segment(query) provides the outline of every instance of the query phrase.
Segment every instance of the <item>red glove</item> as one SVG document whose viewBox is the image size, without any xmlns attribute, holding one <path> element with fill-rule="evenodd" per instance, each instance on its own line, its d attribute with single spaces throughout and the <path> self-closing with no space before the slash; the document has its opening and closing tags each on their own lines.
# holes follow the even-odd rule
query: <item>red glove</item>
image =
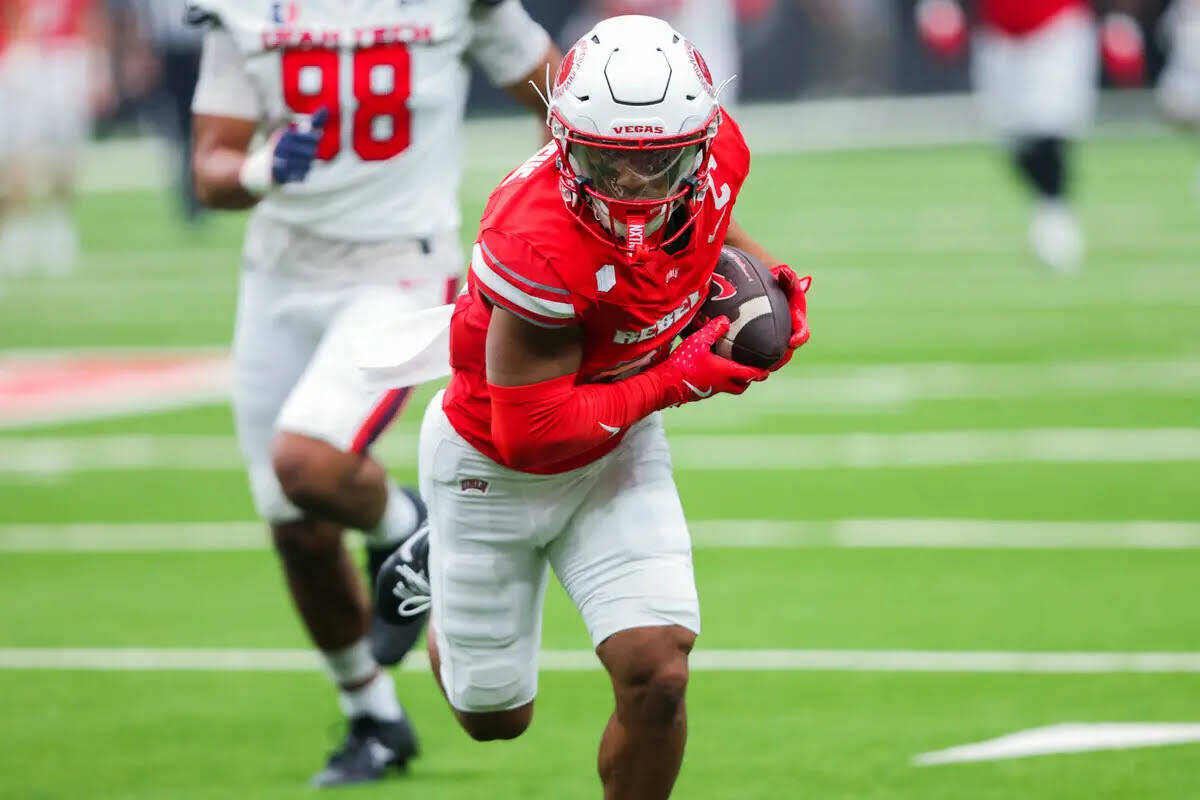
<svg viewBox="0 0 1200 800">
<path fill-rule="evenodd" d="M 650 371 L 663 381 L 664 396 L 670 405 L 679 405 L 707 398 L 715 394 L 724 393 L 739 395 L 744 392 L 751 382 L 764 380 L 768 375 L 768 371 L 742 365 L 711 352 L 714 343 L 730 329 L 730 320 L 722 315 L 711 320 L 681 343 L 664 362 Z"/>
<path fill-rule="evenodd" d="M 967 27 L 965 14 L 960 4 L 954 0 L 920 0 L 916 7 L 916 20 L 918 32 L 925 46 L 937 56 L 949 59 L 958 57 L 965 51 L 967 42 Z"/>
<path fill-rule="evenodd" d="M 788 265 L 778 265 L 770 271 L 788 297 L 792 318 L 792 335 L 789 341 L 789 349 L 783 358 L 771 368 L 772 372 L 781 368 L 789 362 L 797 349 L 807 343 L 810 337 L 810 331 L 807 321 L 807 313 L 806 294 L 810 287 L 813 279 L 809 276 L 800 279 Z"/>
<path fill-rule="evenodd" d="M 498 460 L 511 468 L 535 473 L 552 471 L 592 451 L 639 420 L 660 409 L 706 398 L 717 393 L 741 394 L 752 381 L 765 379 L 769 372 L 744 366 L 710 352 L 714 342 L 729 330 L 729 319 L 720 316 L 686 339 L 664 362 L 638 375 L 609 384 L 576 384 L 576 375 L 568 375 L 535 384 L 507 387 L 488 383 L 491 406 L 491 432 Z"/>
<path fill-rule="evenodd" d="M 1109 13 L 1104 19 L 1100 32 L 1102 58 L 1105 70 L 1115 85 L 1126 87 L 1139 86 L 1145 82 L 1147 69 L 1144 34 L 1139 24 L 1132 16 L 1122 13 Z"/>
</svg>

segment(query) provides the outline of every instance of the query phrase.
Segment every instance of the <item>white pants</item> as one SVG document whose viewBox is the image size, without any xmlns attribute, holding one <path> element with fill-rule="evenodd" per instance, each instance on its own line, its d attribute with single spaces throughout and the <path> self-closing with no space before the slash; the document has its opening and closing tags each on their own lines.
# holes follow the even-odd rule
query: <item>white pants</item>
<svg viewBox="0 0 1200 800">
<path fill-rule="evenodd" d="M 1196 124 L 1200 124 L 1200 0 L 1176 0 L 1164 24 L 1165 32 L 1170 41 L 1170 52 L 1168 62 L 1160 77 L 1157 92 L 1158 100 L 1164 111 L 1174 120 Z"/>
<path fill-rule="evenodd" d="M 1003 137 L 1032 136 L 1075 137 L 1084 133 L 1092 121 L 1097 98 L 1097 42 L 1093 17 L 1085 11 L 1066 11 L 1042 28 L 1024 37 L 1011 37 L 986 29 L 977 34 L 972 53 L 972 75 L 983 114 L 987 122 Z"/>
<path fill-rule="evenodd" d="M 253 498 L 260 514 L 270 523 L 298 520 L 301 512 L 285 498 L 272 467 L 271 443 L 276 431 L 297 433 L 322 440 L 341 450 L 363 452 L 403 408 L 410 390 L 383 391 L 370 388 L 353 362 L 354 340 L 364 322 L 449 302 L 462 261 L 456 232 L 430 239 L 427 249 L 414 239 L 380 243 L 355 243 L 324 240 L 256 216 L 248 227 L 233 349 L 235 422 L 239 446 L 248 467 Z"/>
<path fill-rule="evenodd" d="M 421 490 L 430 510 L 432 615 L 441 662 L 440 676 L 451 705 L 464 712 L 507 710 L 530 702 L 537 694 L 537 666 L 548 566 L 552 568 L 581 613 L 596 647 L 615 633 L 632 628 L 677 625 L 699 633 L 699 606 L 693 575 L 690 539 L 672 472 L 668 447 L 658 414 L 635 425 L 617 449 L 592 464 L 563 474 L 540 476 L 510 470 L 485 457 L 455 432 L 442 410 L 440 394 L 433 399 L 424 418 L 420 443 Z"/>
<path fill-rule="evenodd" d="M 88 51 L 82 46 L 63 45 L 41 50 L 30 47 L 10 47 L 0 58 L 0 94 L 4 99 L 4 107 L 0 114 L 0 156 L 34 157 L 72 164 L 88 133 L 89 123 L 88 94 Z"/>
</svg>

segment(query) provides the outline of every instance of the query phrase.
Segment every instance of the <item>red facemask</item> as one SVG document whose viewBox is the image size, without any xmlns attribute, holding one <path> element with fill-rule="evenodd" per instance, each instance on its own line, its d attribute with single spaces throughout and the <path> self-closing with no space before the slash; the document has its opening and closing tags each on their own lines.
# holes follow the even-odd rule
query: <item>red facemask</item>
<svg viewBox="0 0 1200 800">
<path fill-rule="evenodd" d="M 654 250 L 670 245 L 686 233 L 699 214 L 707 171 L 708 150 L 720 119 L 715 115 L 708 125 L 692 133 L 670 138 L 631 140 L 606 139 L 574 130 L 557 117 L 551 120 L 559 150 L 560 186 L 568 206 L 588 231 L 602 241 L 616 247 L 633 260 L 642 260 Z M 680 206 L 688 209 L 687 220 L 673 230 L 668 230 L 668 221 Z"/>
</svg>

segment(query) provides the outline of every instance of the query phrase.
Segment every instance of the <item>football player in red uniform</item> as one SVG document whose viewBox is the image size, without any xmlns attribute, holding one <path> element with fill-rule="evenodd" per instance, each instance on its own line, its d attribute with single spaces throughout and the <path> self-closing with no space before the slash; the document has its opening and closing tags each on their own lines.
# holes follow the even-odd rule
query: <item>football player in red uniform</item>
<svg viewBox="0 0 1200 800">
<path fill-rule="evenodd" d="M 972 47 L 972 76 L 985 118 L 1007 146 L 1020 173 L 1039 199 L 1030 226 L 1030 243 L 1037 257 L 1056 271 L 1071 272 L 1081 267 L 1084 247 L 1083 233 L 1068 203 L 1068 155 L 1070 141 L 1085 132 L 1092 120 L 1096 100 L 1097 32 L 1091 3 L 1087 0 L 977 0 L 979 23 Z M 1139 27 L 1123 10 L 1125 0 L 1116 0 L 1101 29 L 1101 50 L 1108 73 L 1119 84 L 1137 83 L 1144 77 L 1145 57 Z M 918 29 L 932 51 L 946 56 L 966 48 L 966 17 L 956 0 L 922 0 L 917 7 Z"/>
<path fill-rule="evenodd" d="M 749 151 L 735 122 L 721 109 L 708 67 L 690 43 L 661 19 L 625 15 L 600 22 L 564 57 L 548 102 L 553 142 L 505 178 L 489 199 L 474 248 L 468 289 L 458 298 L 451 325 L 449 388 L 427 408 L 420 440 L 420 480 L 431 513 L 427 560 L 415 545 L 388 562 L 402 615 L 432 603 L 429 649 L 434 671 L 462 728 L 479 741 L 519 737 L 533 719 L 544 590 L 551 567 L 579 609 L 613 685 L 616 705 L 600 743 L 599 770 L 606 797 L 637 800 L 668 797 L 680 767 L 686 733 L 685 696 L 688 656 L 701 625 L 687 527 L 673 475 L 659 410 L 725 393 L 737 394 L 770 374 L 715 355 L 711 345 L 730 325 L 720 317 L 671 348 L 703 304 L 722 245 L 733 244 L 772 266 L 791 306 L 790 352 L 808 340 L 805 294 L 809 284 L 764 251 L 733 220 L 732 211 L 749 168 Z"/>
</svg>

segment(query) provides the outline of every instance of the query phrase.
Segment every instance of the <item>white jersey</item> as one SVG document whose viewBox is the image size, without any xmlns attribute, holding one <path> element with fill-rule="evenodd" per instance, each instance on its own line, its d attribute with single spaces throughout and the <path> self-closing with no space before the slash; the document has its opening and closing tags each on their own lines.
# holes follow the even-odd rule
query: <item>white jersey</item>
<svg viewBox="0 0 1200 800">
<path fill-rule="evenodd" d="M 1158 99 L 1165 112 L 1178 121 L 1193 124 L 1200 123 L 1200 0 L 1175 0 L 1163 20 L 1163 34 L 1169 45 L 1168 60 L 1159 80 Z"/>
<path fill-rule="evenodd" d="M 497 85 L 512 85 L 538 65 L 550 44 L 549 37 L 516 0 L 195 0 L 188 11 L 194 20 L 209 19 L 215 27 L 206 35 L 200 77 L 193 103 L 194 113 L 256 120 L 264 134 L 328 108 L 330 114 L 313 168 L 304 181 L 275 188 L 260 203 L 256 213 L 326 238 L 361 241 L 433 236 L 459 227 L 457 193 L 461 170 L 461 129 L 468 85 L 467 56 Z"/>
<path fill-rule="evenodd" d="M 1164 33 L 1170 47 L 1170 56 L 1172 63 L 1184 64 L 1195 73 L 1200 71 L 1200 0 L 1175 0 L 1163 20 Z"/>
</svg>

